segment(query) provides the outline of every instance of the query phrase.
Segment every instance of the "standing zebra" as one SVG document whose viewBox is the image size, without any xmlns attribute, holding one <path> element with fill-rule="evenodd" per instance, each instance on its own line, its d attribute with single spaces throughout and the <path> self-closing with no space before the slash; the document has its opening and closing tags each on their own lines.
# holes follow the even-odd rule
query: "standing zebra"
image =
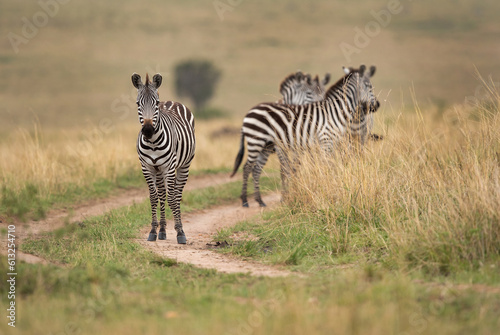
<svg viewBox="0 0 500 335">
<path fill-rule="evenodd" d="M 280 90 L 279 90 L 283 97 L 278 103 L 296 105 L 301 105 L 323 100 L 325 92 L 325 87 L 330 79 L 330 74 L 326 74 L 324 79 L 320 82 L 317 75 L 313 80 L 309 74 L 306 75 L 299 71 L 297 73 L 291 74 L 284 79 L 280 85 Z"/>
<path fill-rule="evenodd" d="M 284 97 L 275 103 L 290 105 L 303 105 L 323 100 L 325 93 L 325 85 L 330 81 L 330 74 L 327 73 L 321 83 L 317 75 L 313 80 L 310 74 L 305 74 L 300 71 L 289 75 L 281 82 L 279 91 Z M 252 174 L 257 180 L 257 189 L 259 186 L 259 178 L 263 168 L 271 154 L 276 152 L 274 143 L 269 142 L 260 152 L 257 159 L 258 163 L 253 165 L 252 170 Z M 265 206 L 261 199 L 259 205 Z"/>
<path fill-rule="evenodd" d="M 152 217 L 151 230 L 147 241 L 155 241 L 157 237 L 157 210 L 158 198 L 160 202 L 160 228 L 158 236 L 158 240 L 166 240 L 165 199 L 173 213 L 178 244 L 186 244 L 186 239 L 181 220 L 180 204 L 183 189 L 188 179 L 189 168 L 194 156 L 195 150 L 194 117 L 187 107 L 182 104 L 172 101 L 159 102 L 158 89 L 162 82 L 162 76 L 158 74 L 154 75 L 151 83 L 147 74 L 144 85 L 139 74 L 134 73 L 131 78 L 134 86 L 138 91 L 137 102 L 139 118 L 142 128 L 138 135 L 137 150 L 143 173 L 149 188 Z"/>
<path fill-rule="evenodd" d="M 243 159 L 245 138 L 248 146 L 248 157 L 243 169 L 243 181 L 241 198 L 244 207 L 248 207 L 247 192 L 247 182 L 251 171 L 254 183 L 255 199 L 261 206 L 265 206 L 260 194 L 259 185 L 260 174 L 272 148 L 276 148 L 280 162 L 282 186 L 286 191 L 286 180 L 290 166 L 286 150 L 304 149 L 314 144 L 318 144 L 325 150 L 333 150 L 336 143 L 346 136 L 357 138 L 362 145 L 368 136 L 368 125 L 370 113 L 376 112 L 380 104 L 374 95 L 370 79 L 374 74 L 376 69 L 373 65 L 367 72 L 365 66 L 361 64 L 360 69 L 344 68 L 345 76 L 329 88 L 323 101 L 305 105 L 283 105 L 275 103 L 263 103 L 256 106 L 249 111 L 244 119 L 241 134 L 240 148 L 236 158 L 232 175 L 236 173 Z"/>
<path fill-rule="evenodd" d="M 299 71 L 297 73 L 291 74 L 283 80 L 280 86 L 280 93 L 284 96 L 276 103 L 299 105 L 303 105 L 324 100 L 326 91 L 325 88 L 330 79 L 330 73 L 326 74 L 324 79 L 320 82 L 317 75 L 313 80 L 309 74 L 305 75 Z M 368 117 L 368 139 L 375 141 L 382 140 L 384 136 L 372 133 L 371 132 L 373 125 L 373 116 L 371 113 Z"/>
</svg>

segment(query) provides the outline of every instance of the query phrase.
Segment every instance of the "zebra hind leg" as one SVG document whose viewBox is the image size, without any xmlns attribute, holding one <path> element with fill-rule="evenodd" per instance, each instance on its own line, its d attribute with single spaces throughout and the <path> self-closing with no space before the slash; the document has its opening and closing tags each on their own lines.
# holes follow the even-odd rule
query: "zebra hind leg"
<svg viewBox="0 0 500 335">
<path fill-rule="evenodd" d="M 145 173 L 146 179 L 148 184 L 150 195 L 150 199 L 152 218 L 151 227 L 152 227 L 147 240 L 150 241 L 156 241 L 157 237 L 157 232 L 156 230 L 158 226 L 157 215 L 157 211 L 158 195 L 156 187 L 154 181 L 153 181 L 151 176 L 150 176 Z"/>
<path fill-rule="evenodd" d="M 156 241 L 157 237 L 157 233 L 156 230 L 158 226 L 158 224 L 157 220 L 153 220 L 151 224 L 152 228 L 149 234 L 147 241 Z"/>
<path fill-rule="evenodd" d="M 252 176 L 254 184 L 254 196 L 256 201 L 260 207 L 266 207 L 266 205 L 263 201 L 260 192 L 260 177 L 262 170 L 268 159 L 270 154 L 274 152 L 274 143 L 268 143 L 264 149 L 259 155 L 256 163 L 253 167 L 252 172 Z"/>
<path fill-rule="evenodd" d="M 169 188 L 169 199 L 173 198 L 173 200 L 169 200 L 169 205 L 172 210 L 175 222 L 175 226 L 174 227 L 177 233 L 177 244 L 186 244 L 187 242 L 186 236 L 183 228 L 181 218 L 180 203 L 182 199 L 182 194 L 183 190 L 188 178 L 189 172 L 189 165 L 187 165 L 178 169 L 176 175 L 174 183 L 173 188 Z M 171 198 L 171 192 L 174 195 Z"/>
<path fill-rule="evenodd" d="M 165 207 L 166 197 L 165 180 L 162 176 L 158 175 L 157 176 L 156 183 L 158 190 L 158 195 L 160 202 L 160 229 L 158 233 L 158 240 L 166 240 L 166 226 Z"/>
<path fill-rule="evenodd" d="M 166 221 L 160 221 L 160 229 L 158 233 L 158 239 L 161 240 L 166 240 Z"/>
<path fill-rule="evenodd" d="M 243 171 L 243 176 L 242 191 L 241 195 L 242 205 L 244 207 L 249 207 L 247 196 L 247 192 L 248 178 L 253 168 L 254 163 L 247 160 L 247 161 L 244 166 Z"/>
</svg>

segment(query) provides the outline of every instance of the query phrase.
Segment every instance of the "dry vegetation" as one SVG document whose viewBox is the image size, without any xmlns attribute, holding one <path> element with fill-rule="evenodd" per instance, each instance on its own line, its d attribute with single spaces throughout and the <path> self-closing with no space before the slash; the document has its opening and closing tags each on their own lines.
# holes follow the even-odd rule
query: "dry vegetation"
<svg viewBox="0 0 500 335">
<path fill-rule="evenodd" d="M 288 205 L 296 219 L 290 221 L 303 220 L 305 216 L 309 222 L 318 222 L 327 233 L 334 252 L 352 252 L 362 254 L 367 250 L 384 249 L 391 257 L 390 261 L 410 265 L 437 274 L 447 274 L 451 271 L 477 269 L 488 263 L 494 267 L 500 254 L 500 130 L 500 95 L 492 90 L 491 99 L 476 106 L 458 106 L 441 116 L 429 112 L 423 113 L 417 107 L 414 114 L 395 119 L 383 142 L 369 145 L 362 154 L 338 155 L 333 158 L 322 153 L 304 155 L 294 177 L 291 181 Z"/>
<path fill-rule="evenodd" d="M 499 62 L 497 46 L 498 28 L 496 14 L 500 5 L 496 0 L 443 2 L 421 1 L 401 1 L 404 11 L 391 17 L 391 22 L 369 41 L 349 62 L 338 47 L 343 42 L 354 44 L 355 26 L 363 30 L 367 23 L 374 20 L 370 12 L 387 8 L 388 0 L 333 1 L 317 1 L 313 3 L 295 0 L 265 1 L 243 1 L 221 21 L 211 1 L 150 1 L 148 6 L 136 1 L 94 1 L 85 2 L 70 1 L 25 45 L 19 45 L 19 53 L 15 54 L 7 38 L 0 40 L 0 84 L 1 116 L 0 131 L 7 132 L 21 126 L 29 129 L 37 116 L 44 130 L 81 127 L 89 122 L 96 125 L 103 117 L 111 117 L 114 122 L 136 123 L 136 113 L 130 113 L 122 120 L 112 109 L 113 103 L 126 95 L 123 105 L 134 106 L 130 77 L 131 73 L 161 72 L 165 79 L 160 94 L 161 99 L 176 99 L 173 88 L 173 68 L 177 62 L 196 57 L 208 59 L 224 72 L 212 104 L 239 117 L 256 103 L 277 100 L 279 82 L 289 73 L 298 70 L 321 74 L 331 72 L 333 81 L 342 75 L 342 66 L 376 65 L 378 70 L 373 82 L 385 105 L 398 109 L 401 104 L 412 104 L 407 88 L 414 86 L 420 103 L 437 103 L 448 106 L 474 94 L 477 84 L 473 78 L 474 64 L 483 74 L 498 77 Z M 20 2 L 16 0 L 3 0 L 0 15 L 0 35 L 5 37 L 10 32 L 21 34 L 23 26 L 22 17 L 30 18 L 41 9 L 38 2 Z M 191 107 L 192 102 L 182 101 Z"/>
<path fill-rule="evenodd" d="M 4 182 L 4 186 L 17 190 L 21 189 L 26 183 L 36 185 L 42 193 L 46 195 L 63 190 L 66 184 L 75 184 L 82 186 L 87 186 L 100 179 L 107 179 L 114 180 L 118 177 L 134 170 L 139 171 L 140 167 L 135 149 L 137 134 L 140 129 L 140 124 L 133 126 L 123 126 L 114 129 L 108 134 L 104 134 L 97 131 L 98 127 L 74 131 L 44 131 L 36 124 L 31 131 L 22 128 L 15 131 L 2 141 L 0 155 L 0 177 Z M 233 122 L 225 120 L 215 120 L 196 123 L 197 154 L 192 166 L 193 170 L 217 170 L 228 168 L 232 165 L 237 148 L 238 126 Z M 230 133 L 218 132 L 223 128 L 231 129 Z"/>
<path fill-rule="evenodd" d="M 40 125 L 34 125 L 32 129 L 19 128 L 6 136 L 0 144 L 0 178 L 2 185 L 0 192 L 0 214 L 26 219 L 31 216 L 36 217 L 43 217 L 47 209 L 55 204 L 78 201 L 94 197 L 105 196 L 118 187 L 145 187 L 136 151 L 136 139 L 140 126 L 137 121 L 136 125 L 123 125 L 114 126 L 104 133 L 98 126 L 86 127 L 76 130 L 43 130 Z M 237 149 L 239 133 L 239 124 L 228 120 L 198 121 L 196 125 L 197 152 L 191 167 L 191 174 L 206 172 L 226 172 L 232 166 Z"/>
<path fill-rule="evenodd" d="M 82 194 L 94 199 L 120 187 L 145 187 L 135 149 L 138 127 L 130 74 L 161 72 L 165 78 L 159 98 L 178 100 L 173 94 L 171 72 L 175 63 L 195 56 L 209 59 L 224 71 L 212 108 L 235 114 L 235 119 L 196 122 L 197 151 L 192 173 L 230 172 L 238 146 L 241 116 L 256 103 L 277 100 L 279 80 L 294 70 L 323 74 L 330 71 L 334 79 L 341 76 L 341 65 L 376 64 L 375 89 L 383 107 L 376 113 L 376 132 L 385 135 L 383 142 L 370 142 L 362 153 L 327 157 L 320 153 L 302 157 L 283 207 L 265 213 L 264 224 L 243 223 L 237 228 L 255 236 L 247 244 L 235 245 L 230 251 L 278 263 L 306 274 L 307 278 L 272 279 L 222 275 L 151 256 L 134 243 L 139 227 L 150 219 L 148 202 L 89 219 L 25 244 L 25 250 L 67 266 L 19 264 L 19 333 L 63 332 L 76 323 L 79 333 L 165 333 L 165 329 L 186 334 L 269 333 L 402 333 L 429 334 L 494 333 L 498 326 L 498 295 L 500 242 L 500 97 L 494 88 L 498 73 L 498 1 L 401 1 L 405 8 L 349 62 L 340 52 L 339 43 L 354 41 L 354 27 L 363 27 L 373 19 L 369 11 L 385 9 L 389 1 L 243 1 L 220 21 L 211 1 L 148 1 L 87 1 L 69 1 L 16 55 L 6 37 L 0 43 L 0 119 L 0 221 L 5 222 L 34 210 L 40 217 L 52 204 L 82 200 Z M 1 1 L 0 34 L 21 33 L 23 17 L 31 18 L 40 8 L 37 2 Z M 206 189 L 190 196 L 192 208 L 203 208 L 233 196 L 236 202 L 240 186 L 226 185 L 206 204 Z M 283 292 L 279 306 L 248 331 L 242 326 L 277 292 Z M 474 80 L 474 64 L 493 80 Z M 443 289 L 438 282 L 465 285 L 463 291 Z M 467 96 L 473 96 L 477 105 L 457 105 Z M 7 274 L 6 259 L 0 258 L 0 269 Z M 277 169 L 275 157 L 264 170 Z M 406 92 L 412 86 L 418 99 Z M 425 281 L 425 285 L 415 284 L 416 277 Z M 4 294 L 0 306 L 8 303 Z"/>
</svg>

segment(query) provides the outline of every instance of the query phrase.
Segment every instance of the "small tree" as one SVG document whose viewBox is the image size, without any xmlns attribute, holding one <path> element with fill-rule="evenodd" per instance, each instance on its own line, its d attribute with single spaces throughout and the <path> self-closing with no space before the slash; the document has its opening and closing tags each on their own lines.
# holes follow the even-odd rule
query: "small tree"
<svg viewBox="0 0 500 335">
<path fill-rule="evenodd" d="M 197 111 L 202 109 L 213 95 L 217 84 L 221 74 L 221 71 L 214 66 L 210 61 L 204 60 L 188 60 L 180 63 L 175 66 L 175 84 L 176 94 L 180 97 L 189 97 L 193 102 Z"/>
</svg>

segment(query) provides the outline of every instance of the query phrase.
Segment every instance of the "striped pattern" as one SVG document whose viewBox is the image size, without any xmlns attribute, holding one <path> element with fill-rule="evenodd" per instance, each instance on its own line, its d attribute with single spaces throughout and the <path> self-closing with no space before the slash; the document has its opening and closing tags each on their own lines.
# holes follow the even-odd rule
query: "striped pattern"
<svg viewBox="0 0 500 335">
<path fill-rule="evenodd" d="M 335 144 L 345 137 L 356 139 L 363 145 L 367 137 L 370 114 L 378 109 L 379 103 L 373 93 L 370 79 L 376 71 L 373 66 L 366 72 L 366 67 L 362 65 L 359 69 L 345 69 L 346 75 L 326 91 L 325 100 L 307 105 L 283 105 L 275 103 L 264 103 L 256 106 L 249 111 L 243 121 L 240 149 L 236 158 L 232 176 L 236 173 L 242 161 L 244 153 L 244 143 L 246 139 L 248 150 L 248 157 L 243 169 L 243 182 L 241 198 L 244 206 L 248 207 L 247 194 L 247 184 L 250 171 L 253 175 L 255 198 L 260 206 L 266 206 L 260 195 L 259 184 L 260 173 L 274 147 L 278 154 L 281 167 L 281 177 L 284 190 L 286 190 L 286 181 L 290 168 L 290 164 L 287 153 L 290 148 L 293 152 L 318 143 L 324 150 L 330 151 L 335 150 Z"/>
<path fill-rule="evenodd" d="M 297 73 L 291 74 L 284 79 L 280 85 L 280 92 L 283 98 L 276 102 L 283 104 L 304 105 L 324 100 L 326 91 L 325 88 L 330 79 L 330 75 L 328 72 L 322 81 L 320 81 L 317 75 L 313 80 L 310 74 L 305 74 L 299 71 Z M 375 141 L 382 140 L 384 136 L 372 133 L 371 132 L 374 122 L 372 113 L 371 115 L 370 113 L 367 127 L 368 131 L 368 139 Z"/>
<path fill-rule="evenodd" d="M 167 202 L 173 214 L 178 243 L 187 243 L 181 220 L 180 204 L 183 190 L 188 178 L 189 168 L 194 156 L 195 150 L 194 117 L 187 107 L 180 103 L 171 101 L 160 102 L 157 91 L 161 83 L 161 76 L 158 74 L 153 77 L 153 82 L 149 81 L 148 74 L 144 85 L 139 75 L 134 74 L 131 81 L 138 90 L 137 104 L 139 117 L 142 127 L 137 140 L 137 150 L 143 173 L 149 188 L 152 215 L 151 230 L 148 240 L 153 242 L 157 237 L 156 230 L 158 226 L 157 215 L 158 199 L 160 203 L 160 228 L 158 236 L 160 240 L 166 239 L 165 201 Z"/>
<path fill-rule="evenodd" d="M 277 103 L 297 105 L 307 104 L 323 100 L 325 92 L 325 85 L 330 81 L 330 74 L 327 73 L 322 81 L 320 81 L 317 75 L 313 80 L 309 74 L 305 74 L 299 71 L 297 73 L 291 74 L 284 79 L 280 85 L 280 92 L 283 98 Z"/>
</svg>

